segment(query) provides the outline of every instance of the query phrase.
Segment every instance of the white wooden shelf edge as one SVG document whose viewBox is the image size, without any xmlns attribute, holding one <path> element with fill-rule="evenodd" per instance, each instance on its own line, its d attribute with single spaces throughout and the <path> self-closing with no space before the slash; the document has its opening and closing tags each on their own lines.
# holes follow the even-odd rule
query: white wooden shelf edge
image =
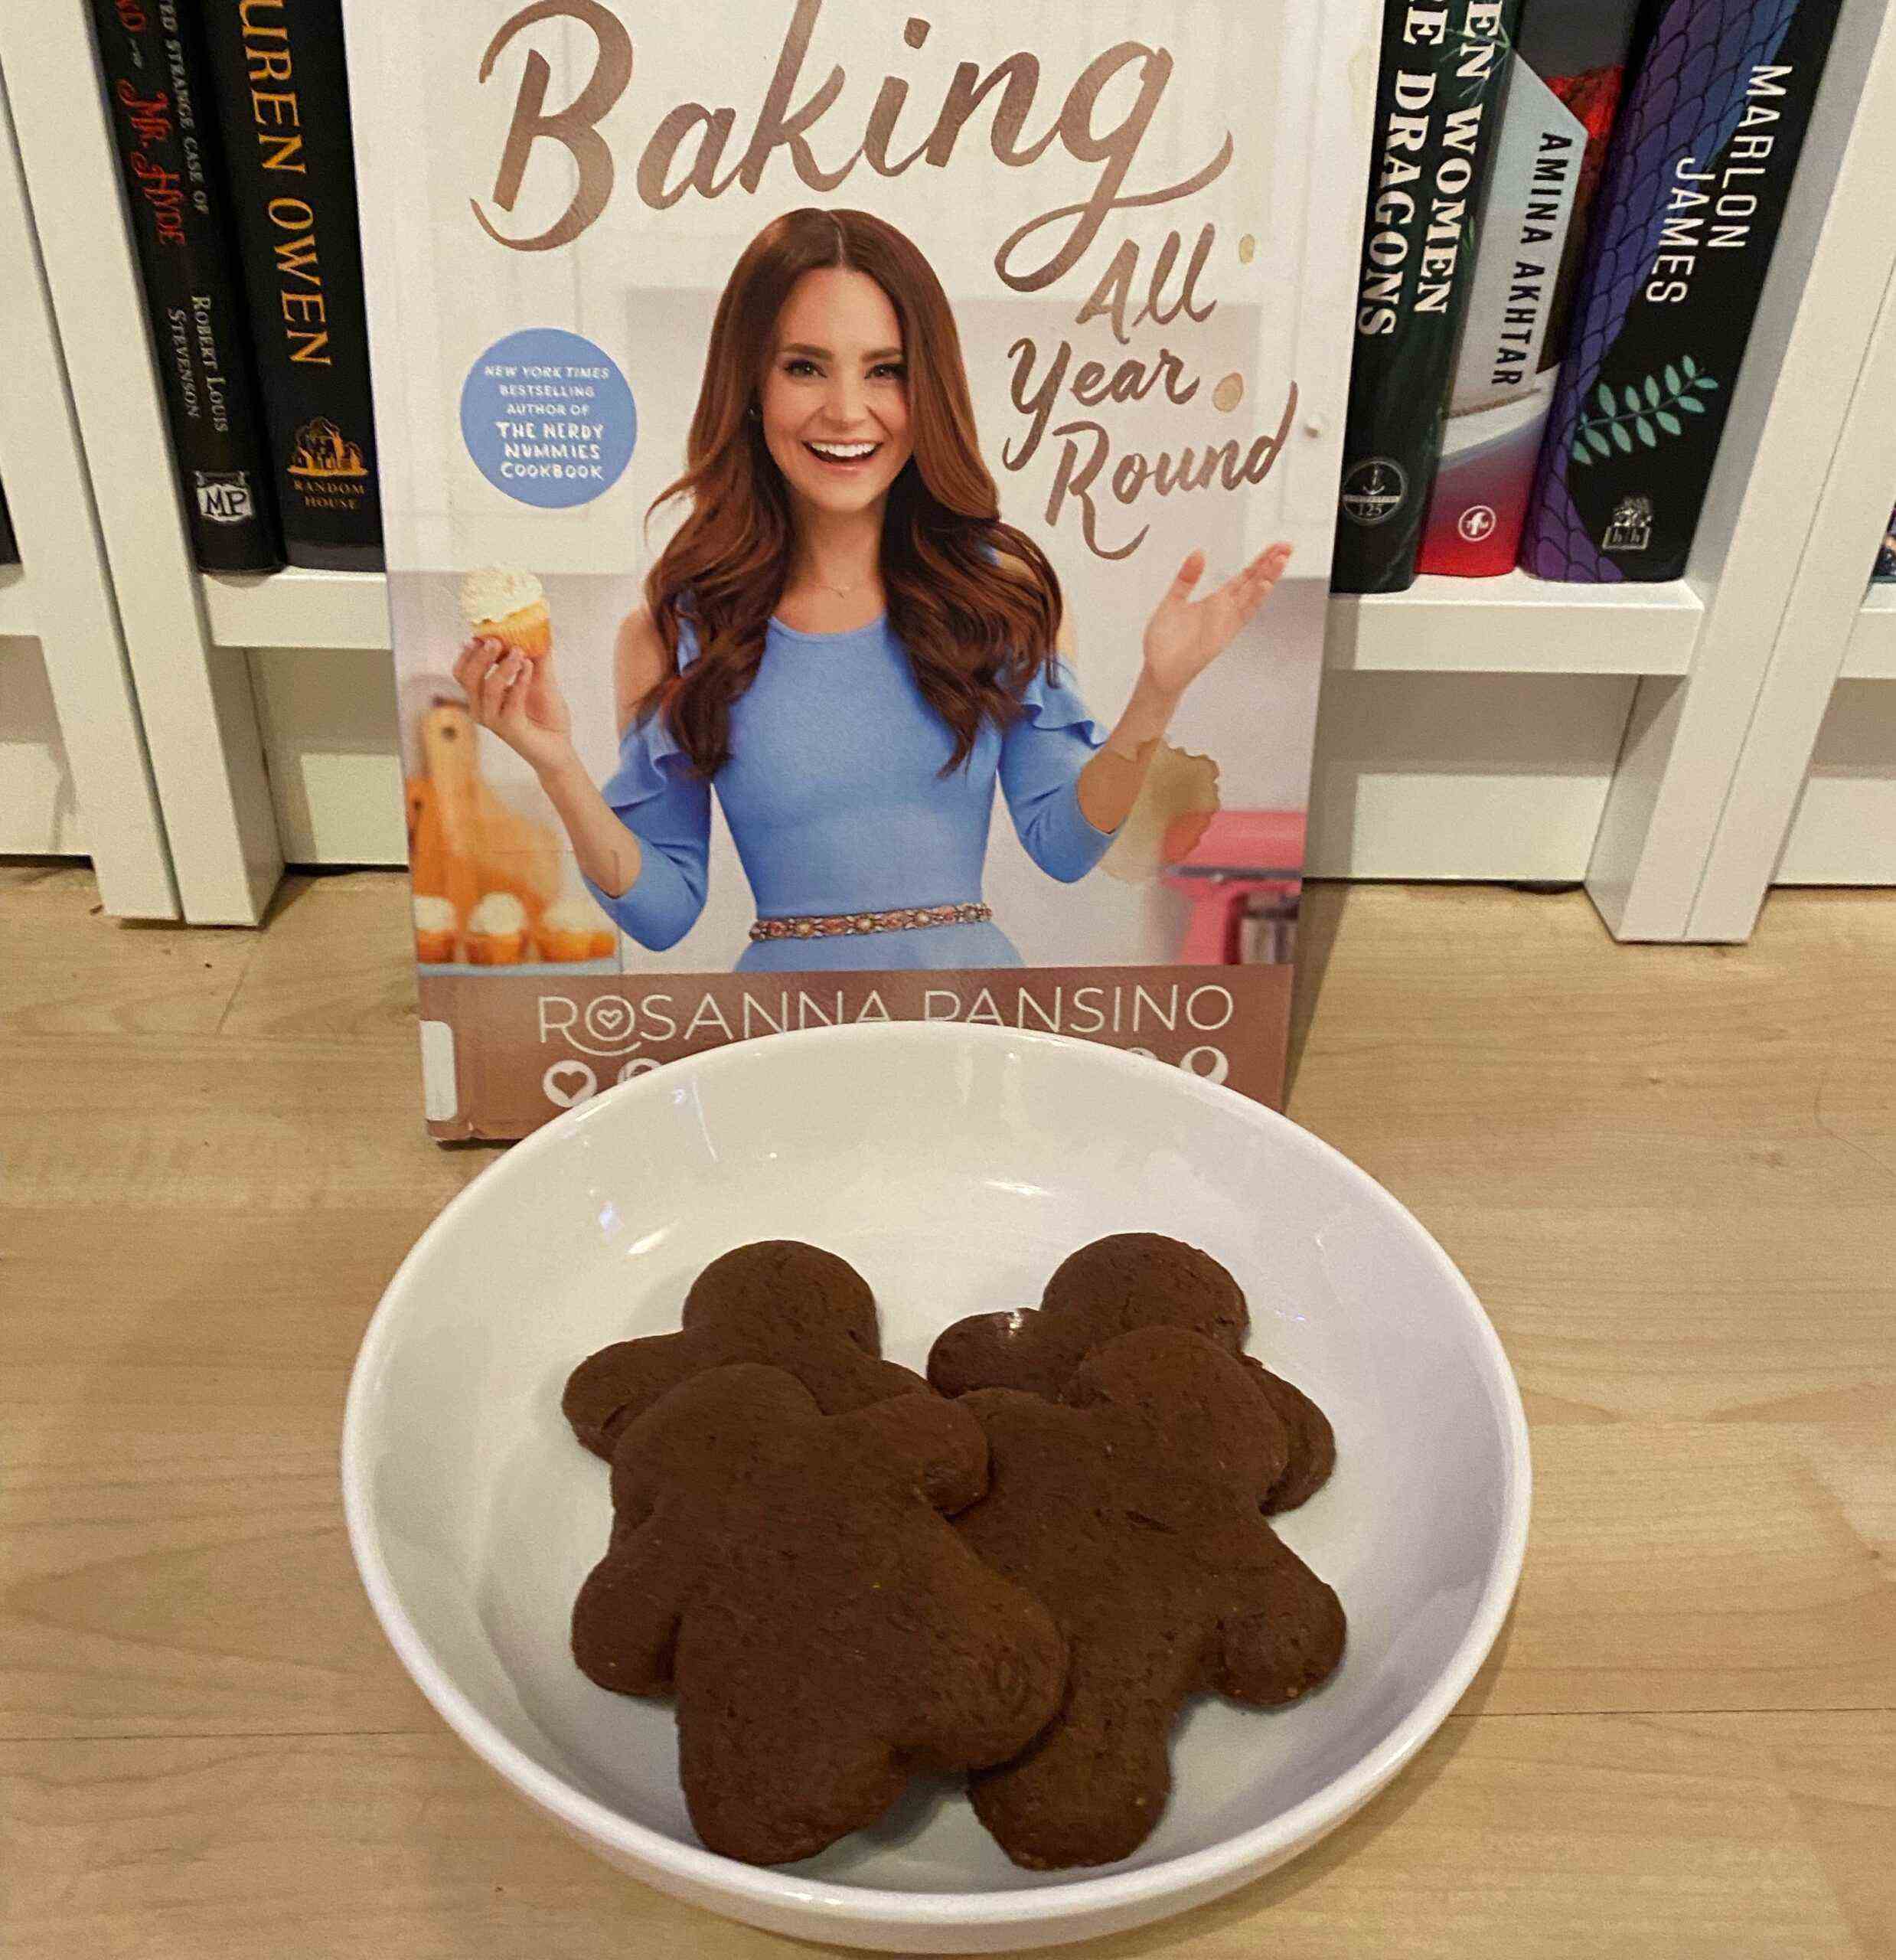
<svg viewBox="0 0 1896 1960">
<path fill-rule="evenodd" d="M 387 650 L 390 647 L 387 580 L 380 573 L 324 571 L 292 568 L 268 574 L 202 573 L 201 577 L 213 642 L 226 647 Z"/>
<path fill-rule="evenodd" d="M 0 566 L 0 636 L 37 636 L 38 629 L 34 624 L 30 591 L 24 568 L 19 565 Z"/>
<path fill-rule="evenodd" d="M 1326 658 L 1330 666 L 1366 671 L 1571 674 L 1678 675 L 1689 671 L 1704 610 L 1699 596 L 1686 584 L 1591 586 L 1553 584 L 1517 573 L 1485 581 L 1424 577 L 1403 593 L 1332 599 Z M 380 574 L 290 570 L 266 575 L 203 574 L 206 609 L 215 642 L 228 647 L 387 650 L 390 642 L 385 580 Z"/>
<path fill-rule="evenodd" d="M 1839 678 L 1848 679 L 1896 679 L 1896 583 L 1872 585 L 1860 611 L 1845 652 Z"/>
<path fill-rule="evenodd" d="M 1424 576 L 1402 593 L 1332 599 L 1326 654 L 1329 667 L 1364 671 L 1666 675 L 1689 672 L 1704 615 L 1702 600 L 1688 583 L 1587 586 L 1543 581 L 1518 570 L 1500 577 L 1478 580 Z"/>
</svg>

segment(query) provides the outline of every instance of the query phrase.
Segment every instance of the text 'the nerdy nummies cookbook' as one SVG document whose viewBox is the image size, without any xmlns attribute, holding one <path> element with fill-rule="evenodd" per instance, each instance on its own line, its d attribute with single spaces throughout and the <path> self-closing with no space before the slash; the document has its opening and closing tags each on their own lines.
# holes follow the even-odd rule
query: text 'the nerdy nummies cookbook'
<svg viewBox="0 0 1896 1960">
<path fill-rule="evenodd" d="M 1103 1040 L 1280 1100 L 1375 60 L 1374 1 L 872 1 L 354 0 L 346 12 L 413 892 L 427 1124 L 439 1138 L 515 1137 L 618 1082 L 707 1047 L 817 1025 L 906 1018 L 971 1021 Z"/>
</svg>

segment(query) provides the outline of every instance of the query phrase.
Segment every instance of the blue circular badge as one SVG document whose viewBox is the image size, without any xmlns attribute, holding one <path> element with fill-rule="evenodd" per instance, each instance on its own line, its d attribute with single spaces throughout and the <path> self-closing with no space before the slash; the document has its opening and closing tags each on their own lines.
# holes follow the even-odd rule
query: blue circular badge
<svg viewBox="0 0 1896 1960">
<path fill-rule="evenodd" d="M 494 343 L 475 361 L 464 385 L 461 401 L 461 428 L 469 455 L 491 484 L 519 502 L 543 508 L 567 508 L 595 499 L 615 483 L 627 466 L 637 440 L 637 412 L 631 389 L 615 363 L 602 349 L 583 337 L 558 328 L 533 328 L 516 332 Z"/>
</svg>

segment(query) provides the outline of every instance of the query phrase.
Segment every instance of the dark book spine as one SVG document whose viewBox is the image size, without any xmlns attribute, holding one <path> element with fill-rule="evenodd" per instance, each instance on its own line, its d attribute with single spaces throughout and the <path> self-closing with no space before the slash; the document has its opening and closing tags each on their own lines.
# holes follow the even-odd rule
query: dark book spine
<svg viewBox="0 0 1896 1960">
<path fill-rule="evenodd" d="M 187 0 L 200 19 L 210 57 L 276 479 L 276 495 L 290 562 L 303 567 L 378 570 L 383 565 L 360 238 L 340 0 Z"/>
<path fill-rule="evenodd" d="M 1444 446 L 1417 562 L 1421 573 L 1473 577 L 1501 576 L 1516 567 L 1544 430 L 1567 338 L 1588 220 L 1621 96 L 1642 0 L 1529 0 L 1514 54 L 1449 406 Z"/>
<path fill-rule="evenodd" d="M 11 524 L 3 488 L 0 488 L 0 566 L 14 566 L 21 563 L 16 538 Z"/>
<path fill-rule="evenodd" d="M 96 41 L 185 508 L 198 564 L 207 570 L 273 570 L 282 564 L 269 488 L 269 469 L 242 303 L 234 276 L 214 131 L 203 98 L 201 54 L 173 0 L 93 0 Z"/>
<path fill-rule="evenodd" d="M 1584 583 L 1660 582 L 1682 576 L 1836 23 L 1836 0 L 1672 0 L 1659 18 L 1614 134 L 1581 288 L 1576 332 L 1548 424 L 1524 537 L 1522 565 L 1546 579 Z"/>
<path fill-rule="evenodd" d="M 1878 583 L 1896 583 L 1896 510 L 1893 510 L 1887 531 L 1878 553 L 1873 576 L 1874 581 Z"/>
<path fill-rule="evenodd" d="M 1410 585 L 1441 447 L 1451 371 L 1470 288 L 1473 250 L 1520 0 L 1387 0 L 1332 580 L 1333 590 L 1351 593 L 1397 590 Z"/>
</svg>

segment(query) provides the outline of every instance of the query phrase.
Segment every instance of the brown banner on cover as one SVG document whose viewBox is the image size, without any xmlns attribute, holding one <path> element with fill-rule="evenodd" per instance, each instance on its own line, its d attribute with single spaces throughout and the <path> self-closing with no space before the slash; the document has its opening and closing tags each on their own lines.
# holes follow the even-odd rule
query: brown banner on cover
<svg viewBox="0 0 1896 1960">
<path fill-rule="evenodd" d="M 814 1027 L 909 1021 L 954 1021 L 1062 1034 L 1144 1053 L 1274 1106 L 1281 1106 L 1294 969 L 1284 965 L 1047 968 L 1023 970 L 586 977 L 563 981 L 538 975 L 421 975 L 419 1000 L 429 1132 L 439 1141 L 516 1138 L 609 1088 L 683 1057 L 738 1041 Z"/>
</svg>

